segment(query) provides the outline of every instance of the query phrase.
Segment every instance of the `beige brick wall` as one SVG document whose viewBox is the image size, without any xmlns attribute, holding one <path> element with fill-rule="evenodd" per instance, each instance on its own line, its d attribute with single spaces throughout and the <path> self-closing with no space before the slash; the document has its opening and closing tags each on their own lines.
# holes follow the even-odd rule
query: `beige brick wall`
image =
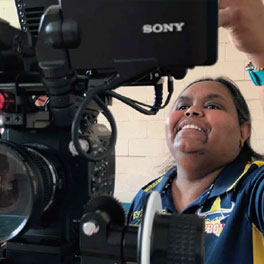
<svg viewBox="0 0 264 264">
<path fill-rule="evenodd" d="M 110 108 L 116 120 L 118 128 L 118 140 L 116 148 L 117 157 L 116 162 L 116 183 L 115 194 L 122 201 L 129 202 L 140 188 L 149 181 L 156 177 L 160 174 L 161 165 L 169 155 L 165 144 L 164 125 L 170 106 L 155 116 L 144 116 L 116 100 Z M 244 70 L 244 66 L 247 62 L 247 58 L 230 44 L 227 34 L 223 29 L 219 29 L 219 57 L 218 61 L 214 66 L 206 67 L 198 67 L 193 70 L 190 70 L 184 80 L 175 81 L 175 87 L 174 100 L 186 84 L 200 77 L 224 75 L 234 80 L 239 86 L 249 105 L 253 118 L 253 126 L 252 143 L 256 151 L 264 153 L 264 116 L 261 107 L 258 90 L 251 82 L 247 74 Z M 123 94 L 151 104 L 153 100 L 153 87 L 121 87 L 117 91 Z M 0 0 L 0 17 L 9 21 L 12 25 L 17 26 L 18 24 L 15 10 L 13 0 Z"/>
<path fill-rule="evenodd" d="M 15 1 L 13 0 L 0 0 L 0 18 L 8 21 L 11 25 L 15 27 L 19 27 L 19 24 L 15 7 Z"/>
</svg>

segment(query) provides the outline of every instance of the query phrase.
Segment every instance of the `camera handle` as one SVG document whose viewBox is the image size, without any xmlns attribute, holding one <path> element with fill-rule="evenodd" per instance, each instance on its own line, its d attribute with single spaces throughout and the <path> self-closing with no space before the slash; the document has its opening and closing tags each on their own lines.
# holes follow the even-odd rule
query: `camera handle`
<svg viewBox="0 0 264 264">
<path fill-rule="evenodd" d="M 40 27 L 39 34 L 36 46 L 36 54 L 43 77 L 43 81 L 50 99 L 50 106 L 53 118 L 52 123 L 58 127 L 65 127 L 70 126 L 75 115 L 75 103 L 71 95 L 76 79 L 76 75 L 72 69 L 67 49 L 69 47 L 55 48 L 59 41 L 63 46 L 62 40 L 57 38 L 63 33 L 61 31 L 63 27 L 62 25 L 63 21 L 61 9 L 59 5 L 55 5 L 49 7 L 46 11 L 41 22 Z"/>
</svg>

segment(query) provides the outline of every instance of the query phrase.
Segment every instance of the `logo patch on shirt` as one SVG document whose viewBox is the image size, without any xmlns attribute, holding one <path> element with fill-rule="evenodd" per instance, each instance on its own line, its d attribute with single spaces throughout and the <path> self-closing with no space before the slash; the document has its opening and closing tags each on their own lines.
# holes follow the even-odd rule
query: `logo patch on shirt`
<svg viewBox="0 0 264 264">
<path fill-rule="evenodd" d="M 143 209 L 142 209 L 138 211 L 134 211 L 133 214 L 132 220 L 135 221 L 133 224 L 137 225 L 141 223 L 143 214 Z M 162 214 L 166 214 L 166 212 L 167 214 L 166 209 L 162 209 L 160 213 Z"/>
<path fill-rule="evenodd" d="M 141 211 L 134 211 L 133 214 L 133 220 L 134 220 L 140 217 L 141 218 L 142 217 L 143 209 L 139 210 Z"/>
<path fill-rule="evenodd" d="M 206 218 L 205 221 L 205 232 L 208 234 L 213 234 L 219 237 L 225 225 L 226 224 L 220 222 L 226 218 L 227 217 L 221 218 L 223 217 L 219 217 L 211 220 Z"/>
<path fill-rule="evenodd" d="M 199 216 L 205 217 L 205 232 L 208 234 L 213 234 L 219 237 L 221 234 L 225 225 L 225 219 L 228 218 L 234 207 L 235 203 L 231 201 L 231 206 L 228 208 L 222 208 L 221 205 L 221 201 L 220 197 L 217 197 L 210 210 L 206 212 L 201 212 L 202 210 L 203 209 L 199 208 L 196 213 Z"/>
</svg>

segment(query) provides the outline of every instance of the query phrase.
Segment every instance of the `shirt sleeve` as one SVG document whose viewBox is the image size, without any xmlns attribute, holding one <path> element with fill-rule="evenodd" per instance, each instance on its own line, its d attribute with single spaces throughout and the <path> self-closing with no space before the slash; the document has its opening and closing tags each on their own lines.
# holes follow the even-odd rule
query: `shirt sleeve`
<svg viewBox="0 0 264 264">
<path fill-rule="evenodd" d="M 145 192 L 141 189 L 134 198 L 130 206 L 128 214 L 128 224 L 137 225 L 141 222 L 143 210 L 144 204 L 146 197 L 146 196 Z"/>
<path fill-rule="evenodd" d="M 249 218 L 262 233 L 264 236 L 264 166 L 259 169 L 259 171 L 255 178 L 251 183 L 249 193 L 249 203 L 248 212 Z"/>
</svg>

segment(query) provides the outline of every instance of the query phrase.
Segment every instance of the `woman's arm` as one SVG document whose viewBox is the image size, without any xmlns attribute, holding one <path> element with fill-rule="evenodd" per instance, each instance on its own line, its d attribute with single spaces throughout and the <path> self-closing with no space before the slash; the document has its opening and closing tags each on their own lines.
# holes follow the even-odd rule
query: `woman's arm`
<svg viewBox="0 0 264 264">
<path fill-rule="evenodd" d="M 234 46 L 240 51 L 244 52 L 248 58 L 256 67 L 264 67 L 264 5 L 262 0 L 219 0 L 219 26 L 224 28 L 228 30 L 230 39 Z M 262 100 L 263 112 L 264 110 L 264 85 L 259 87 Z"/>
</svg>

